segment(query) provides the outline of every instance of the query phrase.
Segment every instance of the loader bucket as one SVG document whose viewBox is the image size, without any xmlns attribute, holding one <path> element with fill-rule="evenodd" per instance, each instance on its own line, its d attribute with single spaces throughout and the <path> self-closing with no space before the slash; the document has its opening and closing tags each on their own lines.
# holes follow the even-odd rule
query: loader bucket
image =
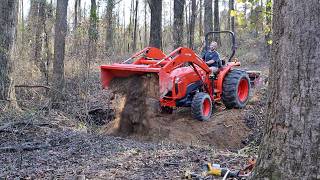
<svg viewBox="0 0 320 180">
<path fill-rule="evenodd" d="M 159 49 L 151 47 L 148 47 L 138 52 L 123 62 L 121 64 L 117 63 L 110 65 L 104 65 L 100 66 L 101 70 L 101 77 L 102 87 L 104 88 L 108 88 L 111 80 L 118 77 L 123 78 L 129 77 L 135 75 L 141 75 L 147 73 L 158 73 L 163 65 L 164 65 L 169 61 L 165 59 L 163 59 L 167 56 Z"/>
<path fill-rule="evenodd" d="M 160 70 L 160 68 L 152 68 L 148 66 L 144 65 L 126 64 L 114 64 L 112 65 L 102 65 L 101 68 L 101 75 L 102 87 L 104 88 L 108 88 L 111 80 L 118 77 L 123 78 L 129 77 L 135 75 L 140 75 L 148 73 L 158 73 Z"/>
</svg>

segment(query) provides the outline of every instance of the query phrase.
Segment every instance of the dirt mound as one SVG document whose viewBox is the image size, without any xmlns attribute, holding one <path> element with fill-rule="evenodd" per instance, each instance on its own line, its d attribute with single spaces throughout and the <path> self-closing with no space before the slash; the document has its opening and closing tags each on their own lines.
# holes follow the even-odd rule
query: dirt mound
<svg viewBox="0 0 320 180">
<path fill-rule="evenodd" d="M 113 105 L 116 110 L 116 119 L 108 125 L 111 129 L 111 133 L 117 133 L 127 135 L 137 134 L 142 135 L 148 135 L 154 119 L 157 116 L 159 107 L 158 99 L 159 95 L 158 80 L 157 76 L 153 74 L 148 74 L 141 76 L 135 76 L 128 78 L 123 79 L 119 79 L 115 78 L 111 83 L 111 87 L 110 88 L 116 95 Z"/>
<path fill-rule="evenodd" d="M 136 76 L 124 79 L 117 79 L 113 80 L 111 88 L 116 95 L 113 105 L 117 110 L 116 119 L 108 124 L 106 127 L 107 134 L 130 136 L 141 140 L 164 141 L 170 141 L 184 144 L 203 145 L 213 145 L 219 148 L 237 149 L 243 147 L 242 141 L 248 136 L 250 130 L 245 124 L 244 120 L 245 112 L 242 110 L 224 110 L 219 105 L 215 113 L 208 122 L 203 122 L 197 121 L 190 116 L 190 108 L 180 108 L 172 114 L 163 114 L 159 113 L 159 95 L 158 76 L 149 73 L 148 75 Z"/>
</svg>

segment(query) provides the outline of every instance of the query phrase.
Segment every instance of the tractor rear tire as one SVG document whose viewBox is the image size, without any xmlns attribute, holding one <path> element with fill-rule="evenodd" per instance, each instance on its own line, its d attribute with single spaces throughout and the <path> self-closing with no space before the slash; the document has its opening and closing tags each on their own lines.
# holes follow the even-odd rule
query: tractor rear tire
<svg viewBox="0 0 320 180">
<path fill-rule="evenodd" d="M 194 95 L 191 106 L 191 111 L 193 118 L 194 118 L 201 121 L 207 121 L 210 117 L 212 113 L 213 105 L 213 104 L 210 97 L 207 93 L 199 92 Z"/>
<path fill-rule="evenodd" d="M 249 99 L 250 87 L 250 82 L 248 74 L 244 71 L 235 69 L 229 72 L 226 76 L 223 82 L 223 87 L 222 100 L 227 109 L 236 108 L 244 108 L 247 103 Z"/>
</svg>

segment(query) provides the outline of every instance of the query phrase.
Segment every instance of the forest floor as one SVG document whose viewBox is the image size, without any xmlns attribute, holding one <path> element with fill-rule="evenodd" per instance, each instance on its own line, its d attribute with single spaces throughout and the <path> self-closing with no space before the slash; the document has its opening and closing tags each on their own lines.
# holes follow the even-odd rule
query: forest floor
<svg viewBox="0 0 320 180">
<path fill-rule="evenodd" d="M 63 111 L 49 110 L 16 112 L 1 114 L 0 123 L 0 178 L 51 179 L 180 179 L 185 171 L 200 172 L 204 162 L 213 162 L 232 169 L 243 168 L 249 159 L 257 156 L 257 149 L 261 139 L 264 113 L 266 108 L 266 84 L 263 83 L 267 76 L 267 66 L 255 65 L 249 61 L 248 68 L 262 71 L 262 84 L 253 90 L 251 99 L 245 109 L 238 109 L 226 110 L 222 105 L 217 107 L 217 110 L 208 122 L 199 122 L 192 119 L 188 108 L 180 109 L 172 114 L 159 116 L 157 123 L 153 126 L 159 126 L 159 134 L 155 131 L 149 136 L 119 136 L 111 135 L 110 128 L 114 120 L 105 122 L 105 118 L 110 116 L 113 112 L 102 115 L 94 111 L 93 116 L 97 115 L 95 124 L 81 121 L 77 118 L 71 118 Z M 108 95 L 100 90 L 90 98 L 89 106 L 93 107 Z"/>
<path fill-rule="evenodd" d="M 57 178 L 70 179 L 74 178 L 131 179 L 179 179 L 185 171 L 199 171 L 203 162 L 214 162 L 226 167 L 233 169 L 243 168 L 248 159 L 256 155 L 256 148 L 255 143 L 260 140 L 261 132 L 261 123 L 265 102 L 263 89 L 259 89 L 246 108 L 239 110 L 229 110 L 221 109 L 213 115 L 209 122 L 199 122 L 192 119 L 186 109 L 170 115 L 171 122 L 167 121 L 162 121 L 171 132 L 168 139 L 149 139 L 145 141 L 138 137 L 119 137 L 106 135 L 103 129 L 99 128 L 91 130 L 74 120 L 69 119 L 59 112 L 52 112 L 48 115 L 36 112 L 22 115 L 13 119 L 9 116 L 0 123 L 0 177 L 8 177 L 9 179 L 17 177 L 30 178 Z"/>
<path fill-rule="evenodd" d="M 220 120 L 214 124 L 222 124 L 224 115 L 232 116 L 237 115 L 231 120 L 226 119 L 225 124 L 228 127 L 223 128 L 223 125 L 218 125 L 224 129 L 217 132 L 222 134 L 220 137 L 218 133 L 215 137 L 209 137 L 213 141 L 219 141 L 223 146 L 218 143 L 211 144 L 217 144 L 218 148 L 209 144 L 195 145 L 178 144 L 168 141 L 163 142 L 145 141 L 138 141 L 132 138 L 126 138 L 110 136 L 99 133 L 90 132 L 58 113 L 50 114 L 51 120 L 39 114 L 34 114 L 26 115 L 11 123 L 4 123 L 7 127 L 0 130 L 1 136 L 0 142 L 1 146 L 0 151 L 0 177 L 6 177 L 10 178 L 21 177 L 28 179 L 41 178 L 56 178 L 71 179 L 75 177 L 81 178 L 124 179 L 160 179 L 168 178 L 169 179 L 178 179 L 183 175 L 184 171 L 199 171 L 203 162 L 214 162 L 230 168 L 243 168 L 248 159 L 256 154 L 256 149 L 246 148 L 241 149 L 249 136 L 242 135 L 239 137 L 233 136 L 229 137 L 222 131 L 237 125 L 236 131 L 244 130 L 243 134 L 248 135 L 254 131 L 242 125 L 238 126 L 239 123 L 246 123 L 250 124 L 250 118 L 254 117 L 249 107 L 243 110 L 244 114 L 250 113 L 241 117 L 238 116 L 243 114 L 239 110 L 221 111 L 212 117 Z M 234 138 L 231 143 L 233 147 L 233 151 L 223 148 L 230 138 Z M 184 123 L 191 124 L 183 120 L 175 120 L 179 121 L 178 126 Z M 176 139 L 183 139 L 183 136 Z M 234 134 L 242 134 L 238 132 Z"/>
</svg>

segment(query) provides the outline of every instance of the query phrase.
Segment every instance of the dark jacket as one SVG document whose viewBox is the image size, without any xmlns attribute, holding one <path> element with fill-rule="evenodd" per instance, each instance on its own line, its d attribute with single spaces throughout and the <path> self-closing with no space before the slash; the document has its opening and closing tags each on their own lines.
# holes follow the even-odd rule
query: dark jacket
<svg viewBox="0 0 320 180">
<path fill-rule="evenodd" d="M 201 54 L 202 55 L 202 59 L 206 62 L 211 61 L 209 60 L 213 60 L 215 61 L 214 63 L 209 66 L 211 67 L 219 67 L 217 68 L 221 67 L 221 62 L 219 53 L 217 51 L 213 51 L 207 50 L 209 51 L 203 50 Z"/>
</svg>

